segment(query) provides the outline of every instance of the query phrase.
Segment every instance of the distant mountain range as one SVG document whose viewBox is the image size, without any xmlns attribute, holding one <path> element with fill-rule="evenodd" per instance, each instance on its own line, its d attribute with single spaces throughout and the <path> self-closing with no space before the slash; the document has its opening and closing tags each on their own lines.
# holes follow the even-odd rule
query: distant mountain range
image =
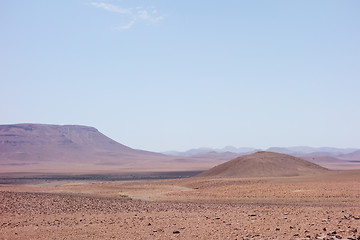
<svg viewBox="0 0 360 240">
<path fill-rule="evenodd" d="M 164 154 L 176 156 L 195 156 L 201 154 L 206 154 L 211 152 L 220 153 L 227 153 L 248 154 L 253 153 L 259 151 L 264 151 L 280 153 L 287 154 L 295 156 L 337 156 L 342 157 L 350 156 L 357 158 L 359 149 L 353 148 L 341 148 L 321 147 L 317 148 L 313 147 L 302 146 L 288 147 L 271 147 L 267 149 L 258 149 L 247 147 L 239 147 L 239 148 L 232 146 L 227 146 L 221 149 L 215 148 L 205 148 L 207 147 L 192 149 L 182 152 L 177 151 L 173 151 L 163 152 Z M 355 154 L 357 156 L 352 156 Z"/>
<path fill-rule="evenodd" d="M 355 161 L 359 161 L 360 163 L 360 150 L 355 151 L 350 153 L 344 154 L 337 156 L 341 159 L 345 159 Z"/>
<path fill-rule="evenodd" d="M 242 147 L 238 148 L 233 146 L 227 146 L 225 147 L 220 149 L 208 148 L 207 147 L 191 149 L 184 152 L 176 151 L 172 151 L 162 152 L 167 155 L 178 156 L 193 156 L 202 154 L 206 154 L 211 152 L 220 153 L 225 153 L 227 152 L 239 154 L 253 153 L 254 152 L 262 150 L 248 147 Z"/>
<path fill-rule="evenodd" d="M 287 148 L 273 147 L 269 148 L 265 151 L 270 151 L 280 153 L 295 155 L 303 156 L 304 155 L 318 155 L 337 156 L 347 154 L 348 154 L 356 151 L 360 149 L 350 148 L 341 148 L 321 147 L 317 148 L 304 146 L 298 146 L 294 147 L 285 147 Z"/>
</svg>

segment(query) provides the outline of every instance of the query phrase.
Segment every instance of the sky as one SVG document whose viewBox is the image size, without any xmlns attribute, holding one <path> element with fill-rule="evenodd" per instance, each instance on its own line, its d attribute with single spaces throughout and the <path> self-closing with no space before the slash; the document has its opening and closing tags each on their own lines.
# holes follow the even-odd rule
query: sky
<svg viewBox="0 0 360 240">
<path fill-rule="evenodd" d="M 200 147 L 220 148 L 226 146 L 265 148 L 273 146 L 351 147 L 360 148 L 360 0 L 317 0 L 285 1 L 251 0 L 246 1 L 128 0 L 104 0 L 98 1 L 76 0 L 49 1 L 45 0 L 0 0 L 0 124 L 27 123 L 68 124 L 92 126 L 113 139 L 132 148 L 154 151 L 183 150 Z"/>
</svg>

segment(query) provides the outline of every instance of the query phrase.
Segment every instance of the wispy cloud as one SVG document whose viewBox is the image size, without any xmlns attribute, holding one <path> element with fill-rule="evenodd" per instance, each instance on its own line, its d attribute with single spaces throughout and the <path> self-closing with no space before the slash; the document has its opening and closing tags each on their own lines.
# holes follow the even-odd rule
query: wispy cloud
<svg viewBox="0 0 360 240">
<path fill-rule="evenodd" d="M 135 24 L 136 20 L 133 20 L 131 21 L 125 25 L 120 26 L 115 29 L 117 29 L 121 30 L 122 28 L 124 30 L 129 29 Z"/>
<path fill-rule="evenodd" d="M 101 2 L 92 2 L 91 5 L 97 8 L 101 8 L 108 11 L 113 12 L 119 13 L 122 14 L 126 14 L 131 15 L 132 13 L 133 12 L 129 9 L 119 7 L 114 5 Z"/>
<path fill-rule="evenodd" d="M 159 15 L 155 7 L 146 8 L 142 7 L 130 8 L 124 8 L 111 4 L 103 2 L 93 2 L 90 4 L 94 7 L 102 9 L 107 11 L 112 12 L 118 13 L 129 17 L 129 22 L 118 27 L 117 28 L 117 29 L 124 30 L 129 29 L 136 24 L 136 23 L 141 21 L 147 23 L 155 23 L 160 21 L 164 19 L 164 15 Z"/>
</svg>

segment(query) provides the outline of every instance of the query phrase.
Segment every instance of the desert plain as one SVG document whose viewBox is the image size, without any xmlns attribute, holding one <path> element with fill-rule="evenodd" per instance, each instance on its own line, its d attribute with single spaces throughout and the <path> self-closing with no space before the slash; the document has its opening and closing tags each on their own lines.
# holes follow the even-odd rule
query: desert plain
<svg viewBox="0 0 360 240">
<path fill-rule="evenodd" d="M 360 239 L 360 170 L 347 170 L 345 171 L 331 171 L 310 176 L 246 178 L 221 178 L 195 177 L 179 179 L 122 181 L 77 181 L 51 180 L 22 184 L 4 184 L 0 186 L 0 239 L 7 239 Z"/>
</svg>

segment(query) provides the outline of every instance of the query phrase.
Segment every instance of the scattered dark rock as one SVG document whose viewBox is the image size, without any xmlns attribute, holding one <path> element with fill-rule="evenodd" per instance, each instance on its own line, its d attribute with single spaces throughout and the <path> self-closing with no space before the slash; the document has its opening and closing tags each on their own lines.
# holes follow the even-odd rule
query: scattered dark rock
<svg viewBox="0 0 360 240">
<path fill-rule="evenodd" d="M 176 230 L 172 232 L 174 233 L 172 234 L 179 234 L 181 232 Z"/>
</svg>

